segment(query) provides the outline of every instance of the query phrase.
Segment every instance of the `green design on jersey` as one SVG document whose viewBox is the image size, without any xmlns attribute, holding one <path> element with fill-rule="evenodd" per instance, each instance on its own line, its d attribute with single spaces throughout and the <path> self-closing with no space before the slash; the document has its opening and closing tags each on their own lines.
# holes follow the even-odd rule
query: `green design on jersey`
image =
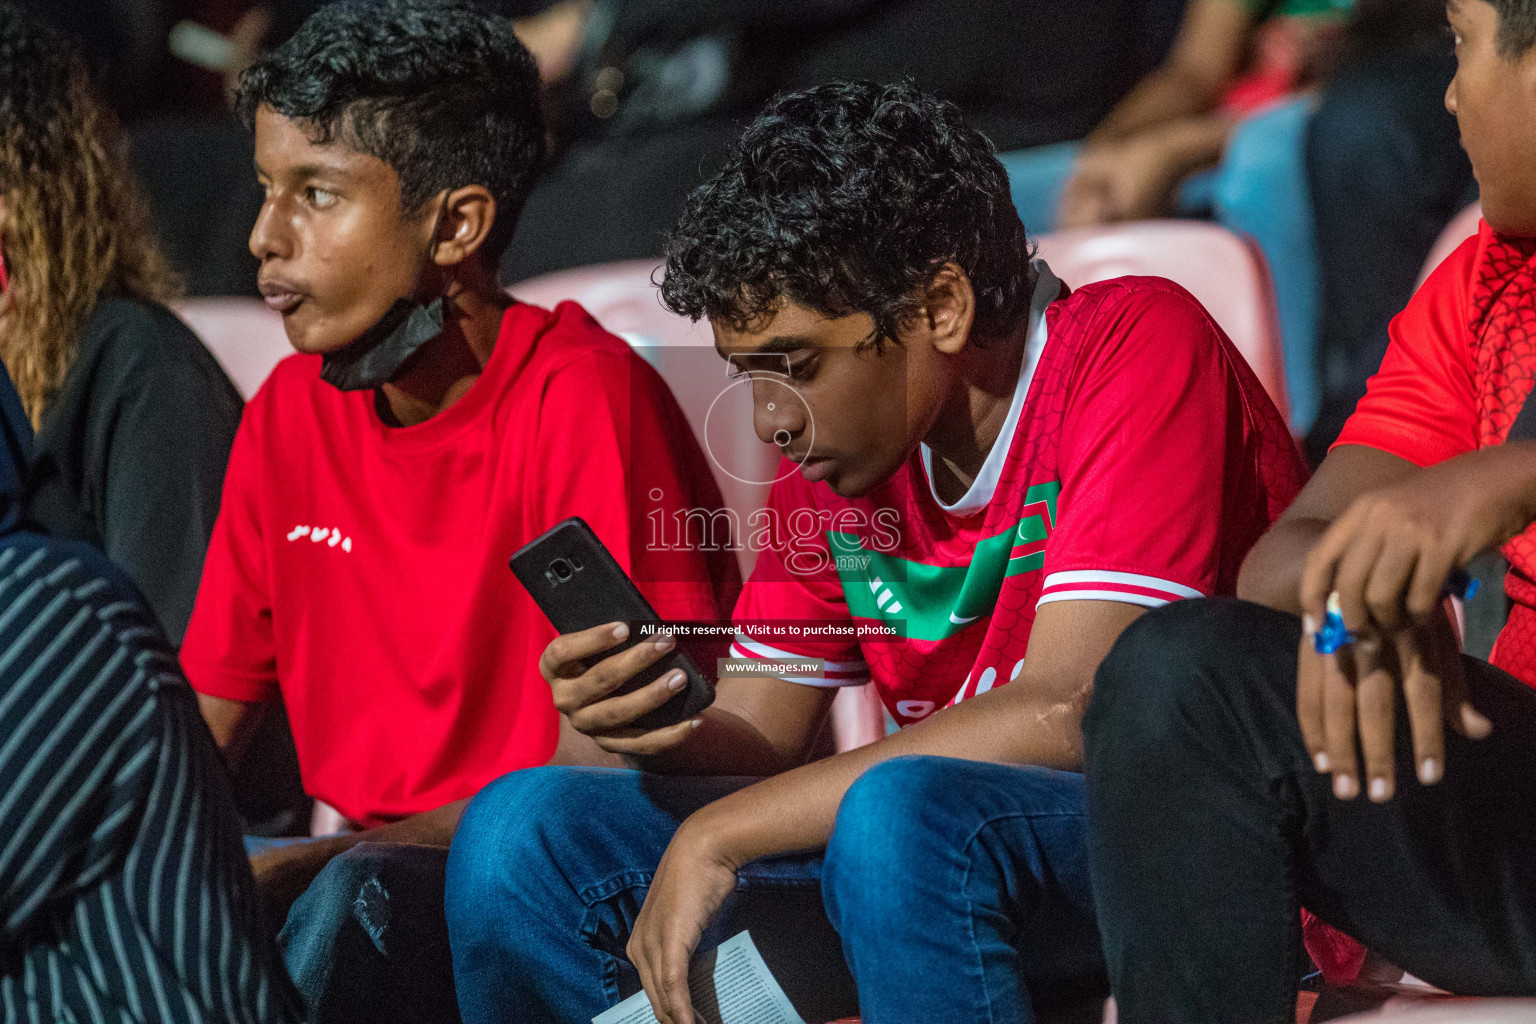
<svg viewBox="0 0 1536 1024">
<path fill-rule="evenodd" d="M 1045 544 L 1054 525 L 1061 486 L 1058 481 L 1029 487 L 1023 517 L 1016 525 L 977 543 L 969 566 L 934 566 L 865 548 L 857 534 L 841 531 L 827 531 L 828 542 L 852 617 L 879 621 L 904 622 L 907 638 L 936 642 L 954 635 L 993 611 L 1005 578 L 1043 569 Z"/>
</svg>

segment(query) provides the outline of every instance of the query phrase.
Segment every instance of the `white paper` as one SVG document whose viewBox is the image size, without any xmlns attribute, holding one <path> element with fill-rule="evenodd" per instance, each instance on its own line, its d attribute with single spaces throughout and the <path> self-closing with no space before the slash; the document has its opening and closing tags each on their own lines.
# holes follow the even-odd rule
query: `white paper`
<svg viewBox="0 0 1536 1024">
<path fill-rule="evenodd" d="M 700 958 L 690 971 L 690 987 L 696 1020 L 703 1024 L 804 1024 L 762 959 L 748 932 L 742 932 L 723 943 L 712 954 Z M 659 1024 L 643 990 L 593 1019 L 593 1024 Z"/>
</svg>

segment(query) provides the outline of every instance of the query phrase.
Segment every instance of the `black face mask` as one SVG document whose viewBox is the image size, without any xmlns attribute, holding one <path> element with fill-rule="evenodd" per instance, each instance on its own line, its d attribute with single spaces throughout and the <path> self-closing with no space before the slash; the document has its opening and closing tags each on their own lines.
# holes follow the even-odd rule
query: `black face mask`
<svg viewBox="0 0 1536 1024">
<path fill-rule="evenodd" d="M 374 390 L 395 378 L 413 355 L 442 332 L 446 299 L 440 297 L 424 305 L 413 298 L 399 298 L 381 319 L 352 342 L 340 349 L 322 354 L 321 379 L 342 391 Z M 449 196 L 445 195 L 432 229 L 433 246 L 417 273 L 410 295 L 415 296 L 435 250 L 437 233 L 447 206 Z"/>
<path fill-rule="evenodd" d="M 440 335 L 443 327 L 444 299 L 440 297 L 426 305 L 404 298 L 397 300 L 383 318 L 348 345 L 322 355 L 321 379 L 343 391 L 374 390 L 396 377 L 409 359 L 428 342 Z"/>
</svg>

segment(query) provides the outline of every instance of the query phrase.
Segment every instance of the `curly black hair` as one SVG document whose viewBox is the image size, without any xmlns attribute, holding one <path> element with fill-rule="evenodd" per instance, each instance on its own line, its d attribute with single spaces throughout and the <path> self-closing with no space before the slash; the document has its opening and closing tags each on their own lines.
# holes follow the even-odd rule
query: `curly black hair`
<svg viewBox="0 0 1536 1024">
<path fill-rule="evenodd" d="M 492 263 L 505 251 L 546 154 L 537 67 L 507 21 L 460 0 L 384 0 L 371 4 L 333 3 L 318 10 L 287 42 L 260 58 L 241 75 L 235 108 L 249 127 L 263 105 L 305 125 L 315 143 L 340 142 L 389 164 L 400 177 L 403 207 L 414 212 L 442 190 L 476 184 L 486 187 L 497 201 L 497 216 L 483 252 Z"/>
<path fill-rule="evenodd" d="M 721 173 L 694 191 L 665 243 L 666 266 L 660 295 L 667 308 L 684 316 L 722 320 L 739 330 L 785 297 L 831 318 L 866 312 L 876 323 L 868 344 L 898 339 L 898 329 L 915 310 L 922 289 L 947 262 L 959 266 L 969 278 L 977 298 L 976 326 L 980 336 L 1004 332 L 1026 311 L 1031 249 L 1010 193 L 1007 175 L 987 138 L 968 124 L 957 107 L 908 85 L 842 81 L 776 97 L 749 127 Z"/>
<path fill-rule="evenodd" d="M 1489 0 L 1500 14 L 1500 29 L 1499 42 L 1501 50 L 1507 57 L 1518 58 L 1536 46 L 1536 0 Z"/>
</svg>

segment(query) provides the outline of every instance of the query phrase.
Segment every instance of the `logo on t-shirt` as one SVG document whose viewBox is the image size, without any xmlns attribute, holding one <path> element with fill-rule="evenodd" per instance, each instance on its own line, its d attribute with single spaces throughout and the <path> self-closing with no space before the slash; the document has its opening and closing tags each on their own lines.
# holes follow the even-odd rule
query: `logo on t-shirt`
<svg viewBox="0 0 1536 1024">
<path fill-rule="evenodd" d="M 352 552 L 352 539 L 337 528 L 316 527 L 297 525 L 285 536 L 290 543 L 306 538 L 313 544 L 324 544 L 331 548 L 338 548 L 347 553 Z"/>
<path fill-rule="evenodd" d="M 865 548 L 858 534 L 831 530 L 827 534 L 850 613 L 856 618 L 905 622 L 907 638 L 936 642 L 953 636 L 992 613 L 1006 578 L 1043 569 L 1047 542 L 1054 527 L 1057 502 L 1061 489 L 1059 481 L 1029 487 L 1020 519 L 1011 527 L 976 544 L 969 565 L 937 566 Z"/>
</svg>

